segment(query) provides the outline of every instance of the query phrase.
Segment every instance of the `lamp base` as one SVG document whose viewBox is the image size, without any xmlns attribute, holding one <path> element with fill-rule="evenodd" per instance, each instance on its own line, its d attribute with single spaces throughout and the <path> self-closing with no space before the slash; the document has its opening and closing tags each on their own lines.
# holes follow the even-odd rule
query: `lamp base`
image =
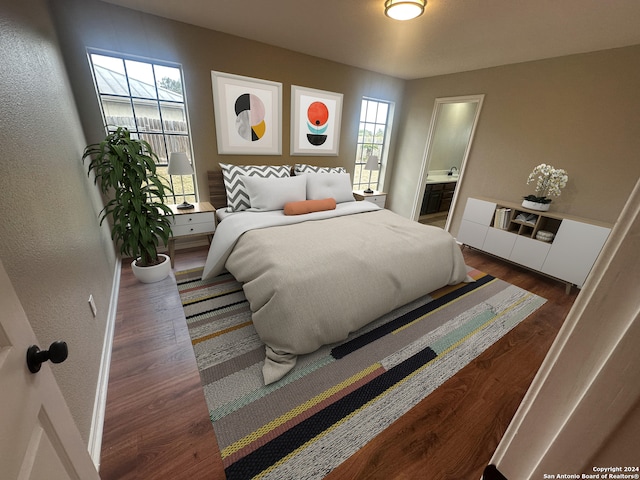
<svg viewBox="0 0 640 480">
<path fill-rule="evenodd" d="M 364 189 L 364 193 L 371 194 L 375 192 L 371 189 L 369 188 L 365 190 Z"/>
<path fill-rule="evenodd" d="M 190 204 L 185 201 L 186 202 L 184 202 L 176 207 L 177 209 L 182 210 L 186 209 L 190 209 L 194 208 L 194 205 Z"/>
</svg>

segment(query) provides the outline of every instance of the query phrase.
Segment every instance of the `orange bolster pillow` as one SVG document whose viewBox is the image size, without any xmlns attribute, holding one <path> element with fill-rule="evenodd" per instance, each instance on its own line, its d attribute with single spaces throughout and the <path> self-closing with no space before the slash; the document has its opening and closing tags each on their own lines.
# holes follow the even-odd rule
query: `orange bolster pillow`
<svg viewBox="0 0 640 480">
<path fill-rule="evenodd" d="M 334 198 L 327 198 L 319 200 L 309 200 L 289 202 L 284 205 L 284 215 L 298 215 L 327 210 L 332 210 L 336 208 L 336 202 Z"/>
</svg>

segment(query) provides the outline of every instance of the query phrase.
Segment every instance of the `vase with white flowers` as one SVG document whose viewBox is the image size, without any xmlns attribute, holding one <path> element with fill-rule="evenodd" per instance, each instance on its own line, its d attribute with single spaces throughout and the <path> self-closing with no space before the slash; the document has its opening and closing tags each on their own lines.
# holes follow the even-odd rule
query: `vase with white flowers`
<svg viewBox="0 0 640 480">
<path fill-rule="evenodd" d="M 566 186 L 568 179 L 568 173 L 563 169 L 556 169 L 555 167 L 543 163 L 534 168 L 527 180 L 527 184 L 537 180 L 535 194 L 525 196 L 521 206 L 534 210 L 545 211 L 549 210 L 552 199 L 546 196 L 560 196 L 562 188 Z"/>
</svg>

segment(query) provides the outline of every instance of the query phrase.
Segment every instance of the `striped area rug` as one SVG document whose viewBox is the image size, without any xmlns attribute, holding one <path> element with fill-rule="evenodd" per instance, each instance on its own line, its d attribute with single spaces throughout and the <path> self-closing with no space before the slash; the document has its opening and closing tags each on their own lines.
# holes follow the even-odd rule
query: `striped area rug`
<svg viewBox="0 0 640 480">
<path fill-rule="evenodd" d="M 264 387 L 261 370 L 265 349 L 252 325 L 249 307 L 239 283 L 228 273 L 203 283 L 200 278 L 202 269 L 177 272 L 176 277 L 212 422 L 220 447 L 226 474 L 229 480 L 256 478 L 308 480 L 322 478 L 543 304 L 547 300 L 475 269 L 469 272 L 476 282 L 442 288 L 373 322 L 350 336 L 345 342 L 324 347 L 311 354 L 299 357 L 295 369 L 278 382 Z"/>
</svg>

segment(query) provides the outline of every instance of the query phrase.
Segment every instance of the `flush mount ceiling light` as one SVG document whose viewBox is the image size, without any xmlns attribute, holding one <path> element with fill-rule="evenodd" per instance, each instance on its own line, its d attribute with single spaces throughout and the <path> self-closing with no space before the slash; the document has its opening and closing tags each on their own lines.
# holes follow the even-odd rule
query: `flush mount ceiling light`
<svg viewBox="0 0 640 480">
<path fill-rule="evenodd" d="M 385 15 L 393 19 L 400 20 L 409 20 L 421 16 L 424 10 L 427 0 L 385 0 Z"/>
</svg>

